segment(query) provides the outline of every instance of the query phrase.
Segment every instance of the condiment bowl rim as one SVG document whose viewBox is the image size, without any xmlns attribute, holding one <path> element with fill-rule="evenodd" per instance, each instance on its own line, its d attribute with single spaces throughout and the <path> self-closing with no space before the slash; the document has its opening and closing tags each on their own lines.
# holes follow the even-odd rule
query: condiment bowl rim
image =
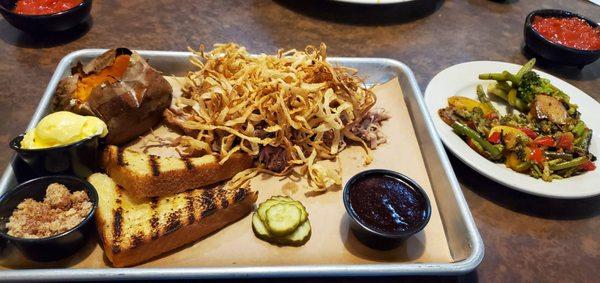
<svg viewBox="0 0 600 283">
<path fill-rule="evenodd" d="M 598 23 L 594 21 L 579 14 L 565 10 L 555 9 L 541 9 L 530 12 L 527 16 L 525 22 L 525 27 L 533 32 L 535 36 L 541 39 L 548 44 L 556 48 L 572 52 L 587 54 L 596 54 L 600 53 L 600 49 L 598 50 L 587 50 L 574 48 L 550 41 L 540 34 L 532 25 L 533 17 L 543 13 L 554 14 L 548 16 L 576 17 L 585 21 L 593 27 L 598 27 Z"/>
<path fill-rule="evenodd" d="M 96 134 L 74 142 L 68 144 L 57 146 L 45 148 L 27 149 L 22 148 L 17 146 L 17 141 L 20 137 L 21 139 L 25 136 L 25 132 L 12 139 L 9 143 L 9 147 L 14 150 L 18 153 L 35 153 L 51 151 L 55 151 L 73 148 L 85 143 L 96 138 L 100 139 L 102 134 Z M 20 146 L 20 142 L 19 143 Z"/>
<path fill-rule="evenodd" d="M 25 189 L 32 183 L 44 181 L 48 179 L 56 179 L 56 183 L 60 183 L 60 180 L 69 179 L 81 183 L 81 189 L 85 191 L 88 195 L 88 197 L 92 203 L 92 207 L 87 215 L 80 223 L 66 231 L 52 236 L 41 238 L 26 238 L 16 237 L 9 235 L 0 228 L 0 237 L 11 241 L 15 241 L 27 243 L 32 243 L 49 242 L 65 236 L 81 228 L 93 218 L 98 205 L 98 194 L 94 187 L 87 181 L 74 176 L 64 175 L 52 175 L 50 176 L 39 177 L 25 182 L 18 185 L 12 190 L 0 196 L 0 206 L 8 199 L 15 196 L 14 195 L 18 192 Z"/>
<path fill-rule="evenodd" d="M 0 10 L 13 15 L 21 17 L 27 17 L 39 19 L 46 18 L 55 17 L 67 14 L 69 14 L 74 11 L 83 7 L 84 6 L 91 4 L 92 0 L 82 0 L 79 4 L 69 9 L 54 13 L 37 15 L 25 14 L 16 13 L 11 10 L 6 8 L 5 6 L 0 4 Z"/>
<path fill-rule="evenodd" d="M 426 192 L 415 180 L 401 173 L 392 170 L 382 169 L 369 169 L 360 172 L 351 177 L 346 183 L 343 190 L 343 200 L 345 208 L 349 216 L 363 229 L 372 234 L 382 237 L 391 239 L 402 238 L 415 234 L 422 230 L 429 222 L 431 215 L 431 204 Z M 400 232 L 387 232 L 374 229 L 363 223 L 357 215 L 350 202 L 349 193 L 351 185 L 360 179 L 373 174 L 389 175 L 402 182 L 413 189 L 421 195 L 425 203 L 425 216 L 420 224 L 416 227 L 412 229 Z"/>
</svg>

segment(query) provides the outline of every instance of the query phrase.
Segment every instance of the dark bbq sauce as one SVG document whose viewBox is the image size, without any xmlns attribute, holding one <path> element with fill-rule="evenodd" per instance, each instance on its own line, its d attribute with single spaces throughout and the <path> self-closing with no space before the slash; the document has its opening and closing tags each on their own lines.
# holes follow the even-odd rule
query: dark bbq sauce
<svg viewBox="0 0 600 283">
<path fill-rule="evenodd" d="M 350 188 L 349 193 L 349 198 L 352 208 L 361 222 L 370 228 L 380 232 L 386 232 L 390 233 L 403 232 L 417 228 L 423 222 L 426 217 L 426 206 L 425 201 L 422 195 L 401 181 L 393 177 L 381 174 L 383 175 L 369 175 L 356 181 Z"/>
</svg>

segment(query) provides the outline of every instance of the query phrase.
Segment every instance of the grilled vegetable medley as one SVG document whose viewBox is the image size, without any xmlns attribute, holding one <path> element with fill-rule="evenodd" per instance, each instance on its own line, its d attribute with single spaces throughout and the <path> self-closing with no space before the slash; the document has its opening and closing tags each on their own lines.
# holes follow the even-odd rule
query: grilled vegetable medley
<svg viewBox="0 0 600 283">
<path fill-rule="evenodd" d="M 555 179 L 560 179 L 594 170 L 596 157 L 589 151 L 593 131 L 581 120 L 577 105 L 570 103 L 569 96 L 551 84 L 549 80 L 541 78 L 532 70 L 536 59 L 532 59 L 515 74 L 509 72 L 480 74 L 479 78 L 483 80 L 495 80 L 485 91 L 482 85 L 477 86 L 477 100 L 459 96 L 453 96 L 448 99 L 449 106 L 437 111 L 443 121 L 452 127 L 455 133 L 464 138 L 470 147 L 486 158 L 494 162 L 503 162 L 511 169 L 549 182 Z M 490 96 L 494 96 L 508 103 L 514 111 L 502 116 L 490 102 Z"/>
</svg>

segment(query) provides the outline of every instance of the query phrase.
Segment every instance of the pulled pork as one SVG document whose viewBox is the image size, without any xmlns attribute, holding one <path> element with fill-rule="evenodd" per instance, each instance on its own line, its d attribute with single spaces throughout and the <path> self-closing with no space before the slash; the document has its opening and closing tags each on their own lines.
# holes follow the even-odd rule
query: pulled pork
<svg viewBox="0 0 600 283">
<path fill-rule="evenodd" d="M 378 145 L 385 143 L 387 141 L 386 138 L 381 130 L 381 126 L 383 121 L 388 120 L 391 116 L 386 113 L 385 109 L 381 108 L 377 108 L 371 110 L 364 116 L 362 120 L 357 123 L 351 128 L 351 132 L 366 142 L 370 149 L 376 149 Z"/>
<path fill-rule="evenodd" d="M 276 172 L 283 172 L 288 165 L 288 157 L 285 148 L 281 147 L 277 147 L 268 145 L 261 148 L 258 157 L 258 162 L 263 165 L 264 165 L 266 169 Z"/>
</svg>

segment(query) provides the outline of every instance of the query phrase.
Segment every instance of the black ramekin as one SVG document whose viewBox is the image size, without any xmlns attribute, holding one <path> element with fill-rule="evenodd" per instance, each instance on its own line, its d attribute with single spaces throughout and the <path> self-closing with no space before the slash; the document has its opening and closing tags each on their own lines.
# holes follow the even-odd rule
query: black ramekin
<svg viewBox="0 0 600 283">
<path fill-rule="evenodd" d="M 355 175 L 348 181 L 344 187 L 343 196 L 343 201 L 348 215 L 350 219 L 350 228 L 357 239 L 370 248 L 381 250 L 388 250 L 399 246 L 402 242 L 423 229 L 429 221 L 431 214 L 431 205 L 426 193 L 420 185 L 410 178 L 400 173 L 394 171 L 382 169 L 371 169 L 359 173 Z M 368 226 L 362 222 L 353 208 L 350 200 L 349 193 L 353 184 L 359 180 L 374 175 L 382 175 L 389 176 L 413 190 L 422 200 L 425 204 L 424 216 L 422 221 L 419 225 L 412 229 L 401 232 L 383 232 Z"/>
<path fill-rule="evenodd" d="M 96 191 L 92 185 L 86 181 L 72 176 L 48 176 L 31 180 L 21 184 L 12 190 L 3 195 L 0 199 L 0 236 L 13 244 L 28 258 L 35 261 L 51 261 L 61 259 L 73 254 L 85 244 L 95 232 L 93 217 L 98 204 L 98 196 Z M 15 208 L 26 198 L 31 198 L 41 202 L 44 199 L 48 185 L 53 183 L 59 183 L 64 185 L 71 191 L 85 191 L 93 205 L 89 214 L 81 223 L 67 231 L 50 237 L 35 239 L 19 238 L 8 235 L 6 225 Z"/>
<path fill-rule="evenodd" d="M 582 19 L 593 27 L 598 28 L 598 23 L 582 16 L 568 11 L 560 10 L 544 9 L 531 12 L 526 18 L 524 26 L 524 35 L 526 47 L 535 55 L 552 62 L 564 65 L 582 67 L 595 61 L 600 57 L 600 50 L 582 50 L 569 47 L 547 40 L 532 27 L 532 21 L 535 16 L 546 17 L 570 18 L 575 17 Z"/>
<path fill-rule="evenodd" d="M 89 17 L 92 6 L 92 0 L 83 0 L 81 4 L 70 9 L 56 13 L 41 15 L 30 15 L 20 14 L 13 12 L 15 6 L 16 0 L 0 0 L 0 12 L 3 16 L 10 24 L 19 29 L 28 32 L 34 32 L 49 31 L 53 32 L 66 30 L 76 26 L 87 19 Z"/>
<path fill-rule="evenodd" d="M 33 174 L 29 174 L 37 177 L 41 176 L 56 175 L 60 174 L 65 175 L 75 175 L 84 179 L 93 173 L 98 171 L 100 154 L 100 136 L 96 135 L 68 145 L 39 149 L 21 149 L 21 142 L 25 134 L 21 134 L 12 140 L 8 145 L 17 153 L 17 157 L 29 166 Z M 17 168 L 13 168 L 16 173 Z"/>
</svg>

